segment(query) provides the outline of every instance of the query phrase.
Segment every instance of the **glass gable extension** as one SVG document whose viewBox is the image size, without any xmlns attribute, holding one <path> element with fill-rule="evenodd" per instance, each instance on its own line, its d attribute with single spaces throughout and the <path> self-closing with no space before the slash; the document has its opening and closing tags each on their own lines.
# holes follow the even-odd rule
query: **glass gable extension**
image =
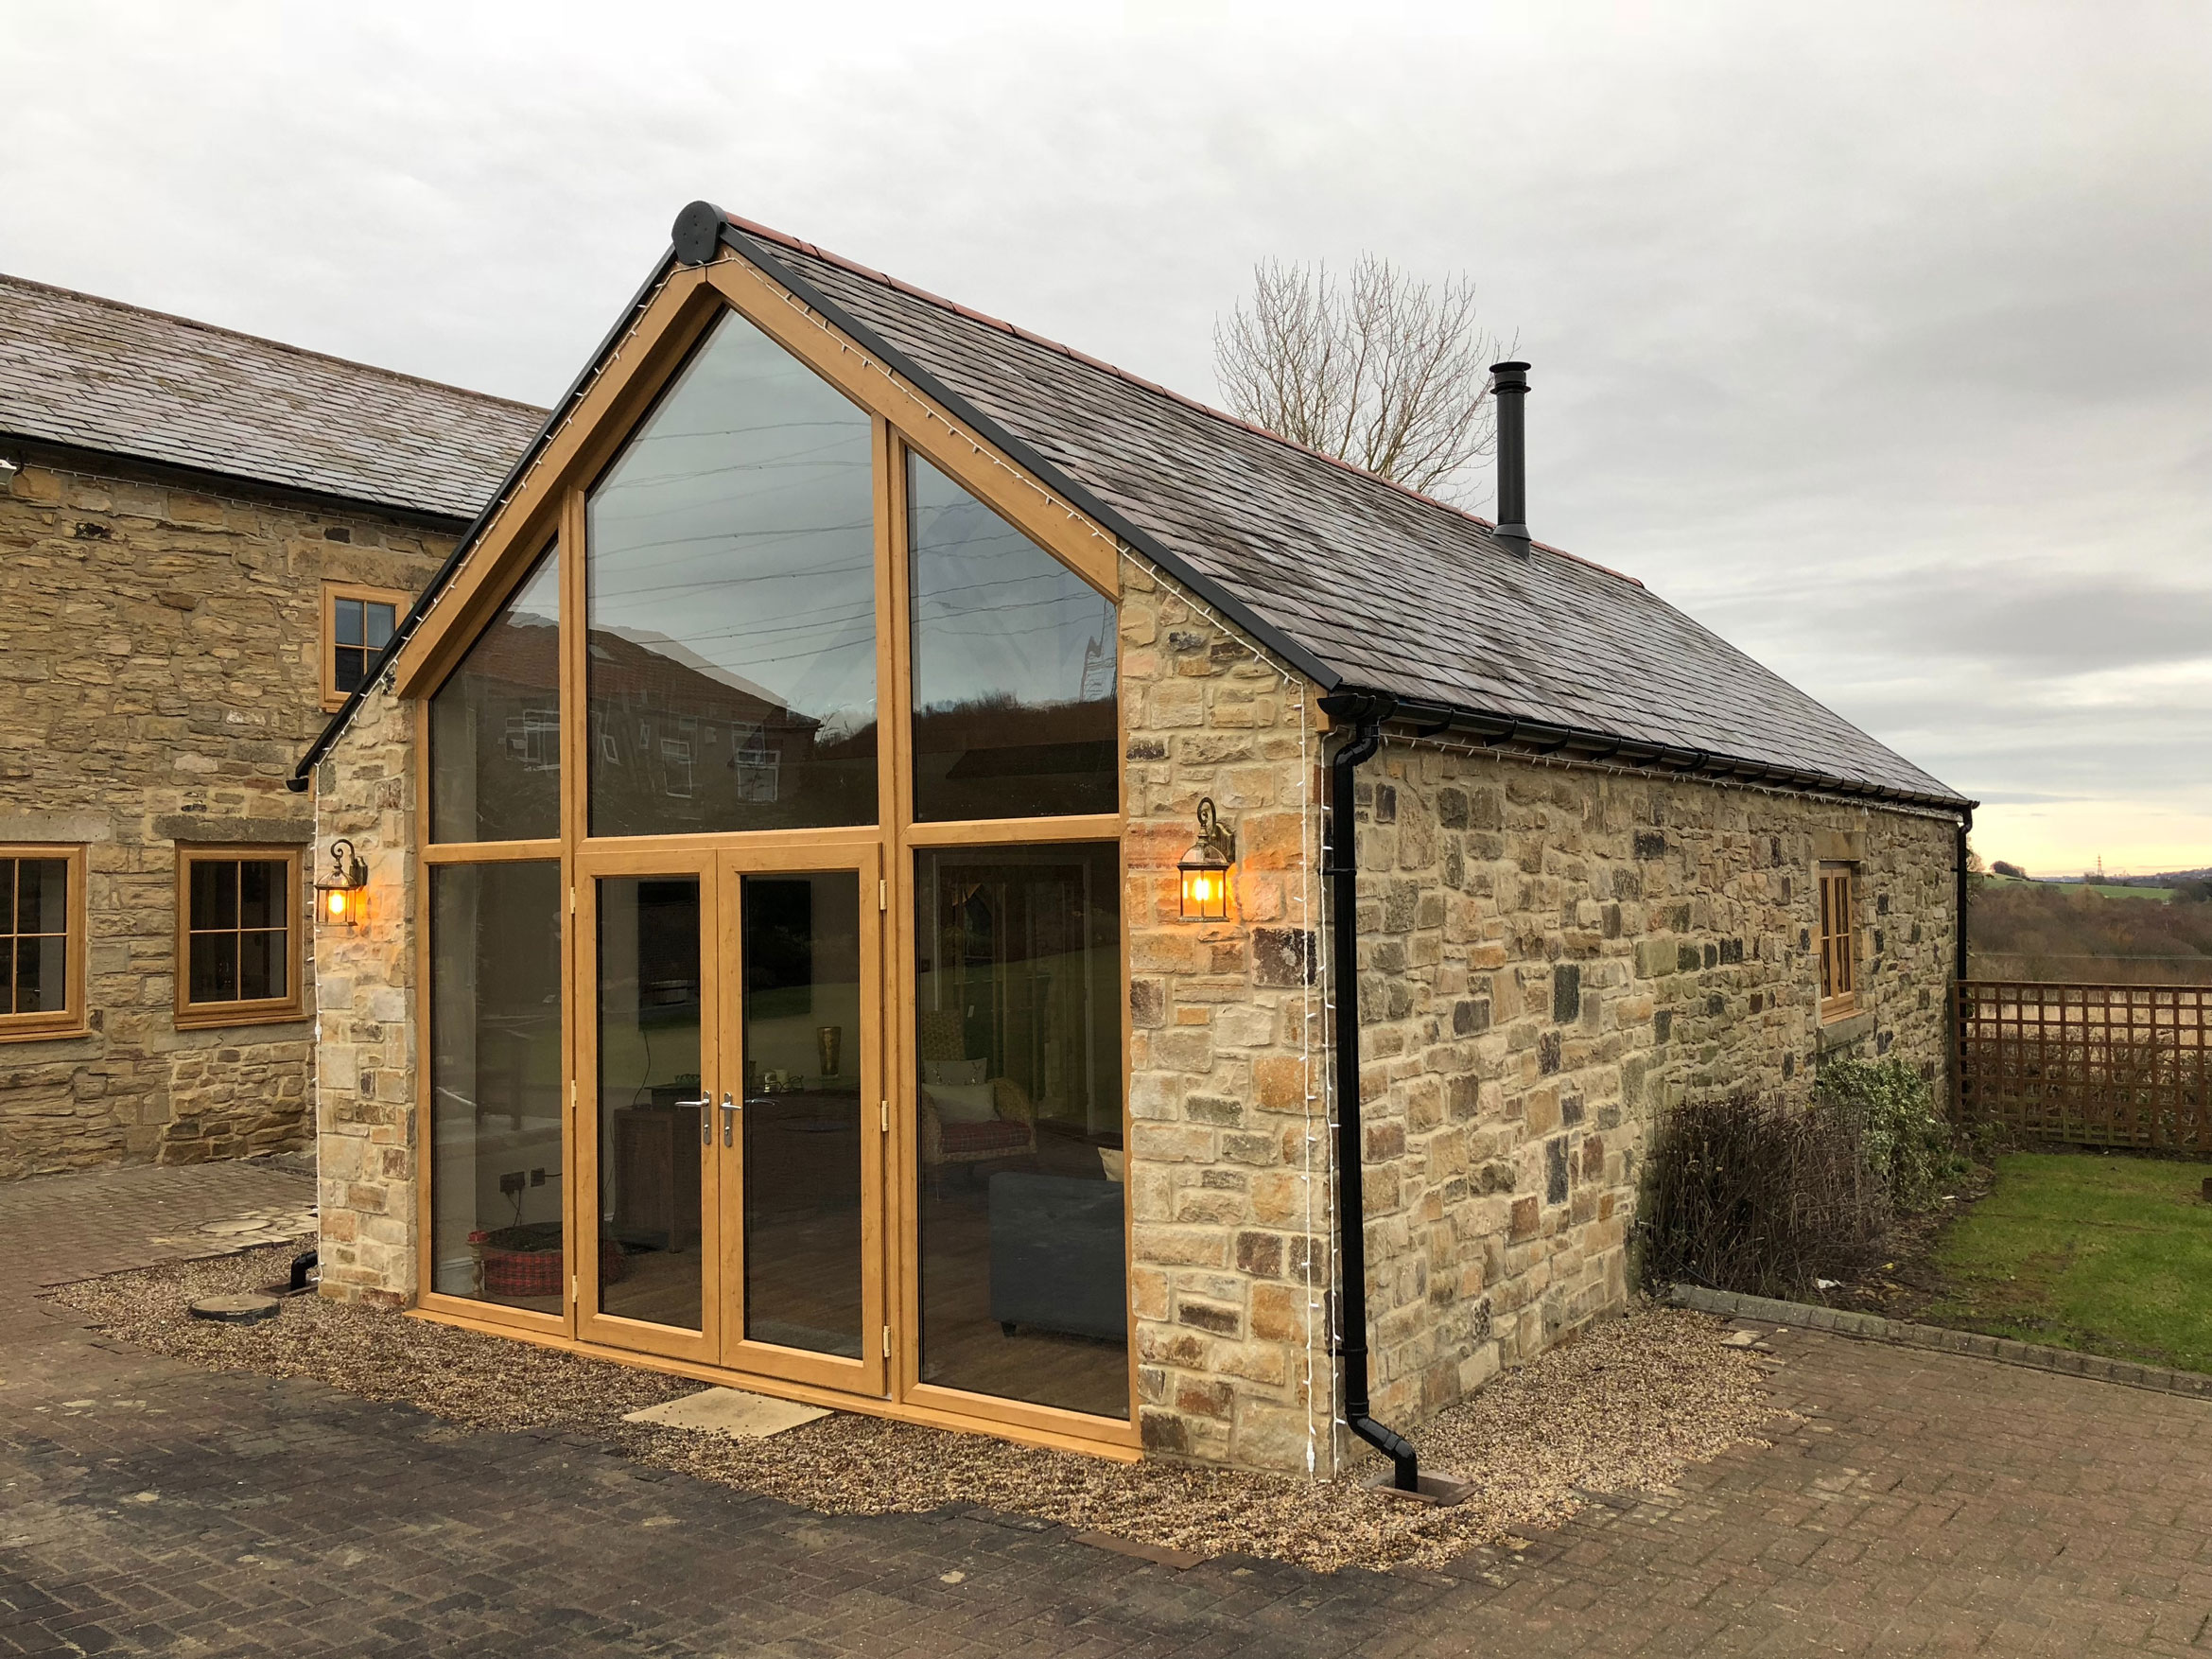
<svg viewBox="0 0 2212 1659">
<path fill-rule="evenodd" d="M 469 1301 L 474 1318 L 753 1380 L 1133 1444 L 1123 1156 L 1125 1073 L 1120 743 L 1113 568 L 995 491 L 958 453 L 926 460 L 897 424 L 855 403 L 873 382 L 779 343 L 780 314 L 723 311 L 693 335 L 640 417 L 532 520 L 562 531 L 449 670 L 428 707 L 430 1289 Z"/>
<path fill-rule="evenodd" d="M 866 825 L 877 821 L 876 591 L 872 424 L 868 417 L 734 312 L 718 322 L 589 499 L 590 827 L 597 836 Z"/>
</svg>

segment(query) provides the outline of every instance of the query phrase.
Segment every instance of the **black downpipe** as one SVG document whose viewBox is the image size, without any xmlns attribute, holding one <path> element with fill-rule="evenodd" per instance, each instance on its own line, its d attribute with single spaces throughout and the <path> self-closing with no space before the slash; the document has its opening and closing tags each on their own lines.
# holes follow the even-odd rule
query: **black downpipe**
<svg viewBox="0 0 2212 1659">
<path fill-rule="evenodd" d="M 1956 852 L 1956 979 L 1962 983 L 1969 978 L 1969 933 L 1968 924 L 1970 895 L 1969 853 L 1968 843 L 1974 814 L 1970 806 L 1963 812 L 1957 829 Z"/>
<path fill-rule="evenodd" d="M 1348 1424 L 1353 1433 L 1392 1460 L 1397 1490 L 1418 1492 L 1418 1453 L 1408 1440 L 1370 1417 L 1365 1245 L 1357 946 L 1357 869 L 1354 773 L 1381 745 L 1381 725 L 1394 707 L 1386 697 L 1351 693 L 1324 696 L 1319 704 L 1332 721 L 1350 721 L 1354 728 L 1332 758 L 1323 877 L 1329 882 L 1337 1115 L 1339 1314 Z"/>
</svg>

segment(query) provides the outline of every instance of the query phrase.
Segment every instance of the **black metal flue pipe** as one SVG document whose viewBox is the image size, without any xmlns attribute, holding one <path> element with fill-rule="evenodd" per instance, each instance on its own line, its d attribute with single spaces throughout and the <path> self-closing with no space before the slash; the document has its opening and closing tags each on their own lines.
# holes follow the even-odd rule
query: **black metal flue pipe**
<svg viewBox="0 0 2212 1659">
<path fill-rule="evenodd" d="M 1351 1432 L 1392 1460 L 1394 1487 L 1406 1492 L 1419 1491 L 1418 1454 L 1412 1443 L 1370 1416 L 1366 1278 L 1359 993 L 1357 956 L 1357 853 L 1354 791 L 1356 768 L 1381 747 L 1381 726 L 1394 707 L 1388 697 L 1350 691 L 1324 696 L 1320 705 L 1332 722 L 1351 727 L 1332 756 L 1323 874 L 1329 889 L 1337 1143 L 1336 1147 L 1340 1354 L 1343 1359 L 1346 1418 Z"/>
<path fill-rule="evenodd" d="M 1530 535 L 1526 521 L 1524 406 L 1529 387 L 1527 362 L 1515 360 L 1491 364 L 1491 391 L 1495 402 L 1497 486 L 1495 535 L 1518 544 L 1516 550 L 1527 554 Z"/>
</svg>

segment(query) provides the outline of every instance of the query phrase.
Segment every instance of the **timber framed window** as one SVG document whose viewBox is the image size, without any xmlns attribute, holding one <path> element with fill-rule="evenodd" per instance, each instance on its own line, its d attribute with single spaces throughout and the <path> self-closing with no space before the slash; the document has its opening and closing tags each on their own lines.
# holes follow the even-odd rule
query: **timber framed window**
<svg viewBox="0 0 2212 1659">
<path fill-rule="evenodd" d="M 0 845 L 0 1042 L 71 1036 L 85 1030 L 84 966 L 86 931 L 85 856 L 82 847 L 44 845 Z"/>
<path fill-rule="evenodd" d="M 321 690 L 323 708 L 335 711 L 364 683 L 370 667 L 392 638 L 398 620 L 409 603 L 409 596 L 402 591 L 331 582 L 323 584 L 321 660 Z"/>
<path fill-rule="evenodd" d="M 178 934 L 175 1022 L 180 1029 L 270 1022 L 303 1018 L 300 854 L 294 847 L 181 847 L 178 866 Z"/>
<path fill-rule="evenodd" d="M 1857 1011 L 1856 980 L 1855 869 L 1848 864 L 1823 863 L 1819 873 L 1820 947 L 1820 1019 L 1827 1022 Z"/>
</svg>

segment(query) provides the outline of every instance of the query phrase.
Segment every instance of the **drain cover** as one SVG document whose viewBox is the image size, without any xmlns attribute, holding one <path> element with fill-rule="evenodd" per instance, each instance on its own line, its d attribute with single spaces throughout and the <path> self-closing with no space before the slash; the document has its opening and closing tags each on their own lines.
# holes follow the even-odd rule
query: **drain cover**
<svg viewBox="0 0 2212 1659">
<path fill-rule="evenodd" d="M 191 1302 L 189 1311 L 193 1318 L 245 1325 L 258 1324 L 278 1318 L 282 1303 L 273 1297 L 252 1293 L 232 1293 L 209 1296 Z"/>
</svg>

